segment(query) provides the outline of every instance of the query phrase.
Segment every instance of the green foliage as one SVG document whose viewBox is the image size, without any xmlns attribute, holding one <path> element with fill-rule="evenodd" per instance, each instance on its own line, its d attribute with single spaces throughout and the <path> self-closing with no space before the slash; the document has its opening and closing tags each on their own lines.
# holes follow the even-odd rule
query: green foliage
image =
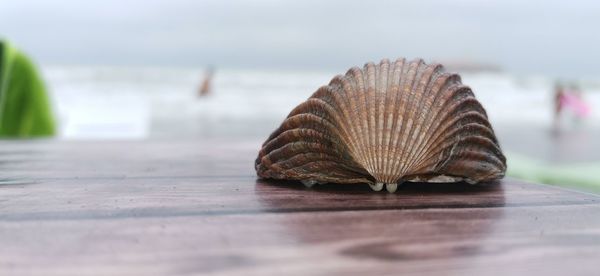
<svg viewBox="0 0 600 276">
<path fill-rule="evenodd" d="M 549 164 L 517 154 L 511 152 L 507 153 L 508 167 L 507 175 L 513 177 L 531 181 L 565 187 L 577 190 L 600 194 L 600 163 L 568 164 Z"/>
<path fill-rule="evenodd" d="M 15 138 L 21 138 L 45 136 L 50 136 L 55 134 L 55 125 L 47 93 L 44 85 L 38 73 L 34 64 L 22 53 L 7 43 L 0 41 L 0 137 Z"/>
</svg>

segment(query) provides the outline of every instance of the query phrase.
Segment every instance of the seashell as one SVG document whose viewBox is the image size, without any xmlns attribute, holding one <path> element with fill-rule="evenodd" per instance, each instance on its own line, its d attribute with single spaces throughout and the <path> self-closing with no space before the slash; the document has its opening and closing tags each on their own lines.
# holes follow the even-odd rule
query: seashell
<svg viewBox="0 0 600 276">
<path fill-rule="evenodd" d="M 503 178 L 506 168 L 506 161 L 484 110 L 469 87 L 462 84 L 459 75 L 445 72 L 441 64 L 427 65 L 420 58 L 407 63 L 405 59 L 398 59 L 393 63 L 384 59 L 377 65 L 369 62 L 361 69 L 355 66 L 343 76 L 339 75 L 333 78 L 328 85 L 321 87 L 306 101 L 297 106 L 263 144 L 255 163 L 258 176 L 264 178 L 299 180 L 309 186 L 318 183 L 367 183 L 376 191 L 382 190 L 384 185 L 389 192 L 394 192 L 402 182 L 455 182 L 464 181 L 472 184 Z"/>
</svg>

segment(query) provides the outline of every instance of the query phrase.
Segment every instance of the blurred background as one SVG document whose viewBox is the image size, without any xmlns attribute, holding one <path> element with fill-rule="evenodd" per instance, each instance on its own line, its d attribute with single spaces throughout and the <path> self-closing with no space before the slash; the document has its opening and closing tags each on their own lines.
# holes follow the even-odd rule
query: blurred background
<svg viewBox="0 0 600 276">
<path fill-rule="evenodd" d="M 593 192 L 600 192 L 600 40 L 596 30 L 600 23 L 600 2 L 594 1 L 316 1 L 259 1 L 119 0 L 86 1 L 64 0 L 0 0 L 0 38 L 28 56 L 38 67 L 39 77 L 45 85 L 50 108 L 54 118 L 56 139 L 70 140 L 113 139 L 242 139 L 261 141 L 282 122 L 288 112 L 336 75 L 344 73 L 348 68 L 384 58 L 422 58 L 429 62 L 441 62 L 450 71 L 459 72 L 485 107 L 509 160 L 509 175 L 534 181 L 566 186 Z"/>
</svg>

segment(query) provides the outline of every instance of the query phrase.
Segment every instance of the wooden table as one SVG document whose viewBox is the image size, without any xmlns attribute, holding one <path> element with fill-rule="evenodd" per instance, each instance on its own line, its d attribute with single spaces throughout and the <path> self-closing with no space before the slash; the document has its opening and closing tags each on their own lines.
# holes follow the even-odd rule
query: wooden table
<svg viewBox="0 0 600 276">
<path fill-rule="evenodd" d="M 322 274 L 333 275 L 403 275 L 408 274 L 485 275 L 600 275 L 600 197 L 510 179 L 484 186 L 405 184 L 396 194 L 374 193 L 365 185 L 354 186 L 324 185 L 309 190 L 299 183 L 256 180 L 253 163 L 260 141 L 205 140 L 201 141 L 92 142 L 16 141 L 0 141 L 0 275 L 305 275 Z"/>
</svg>

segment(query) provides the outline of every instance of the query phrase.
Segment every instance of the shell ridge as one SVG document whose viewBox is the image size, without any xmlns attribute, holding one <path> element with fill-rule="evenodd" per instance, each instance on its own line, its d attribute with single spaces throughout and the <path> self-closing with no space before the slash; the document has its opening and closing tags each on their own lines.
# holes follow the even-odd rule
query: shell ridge
<svg viewBox="0 0 600 276">
<path fill-rule="evenodd" d="M 373 110 L 372 114 L 373 122 L 372 127 L 370 132 L 373 134 L 373 139 L 371 142 L 371 147 L 373 167 L 373 174 L 379 175 L 380 170 L 379 163 L 379 151 L 378 146 L 379 134 L 379 119 L 380 111 L 379 107 L 380 99 L 381 94 L 380 93 L 381 84 L 380 80 L 381 72 L 381 65 L 377 66 L 374 66 L 373 77 L 372 81 L 373 85 L 371 89 L 373 90 L 374 97 L 372 102 L 373 106 Z"/>
<path fill-rule="evenodd" d="M 409 73 L 410 63 L 403 62 L 401 70 L 400 77 L 398 88 L 398 92 L 397 100 L 395 105 L 398 111 L 393 113 L 395 114 L 393 122 L 394 122 L 394 126 L 392 129 L 392 134 L 391 138 L 392 144 L 391 148 L 392 152 L 392 156 L 390 164 L 391 178 L 396 179 L 401 175 L 396 164 L 399 162 L 400 158 L 398 139 L 399 133 L 403 127 L 403 114 L 402 110 L 404 110 L 403 106 L 405 101 L 406 93 L 404 93 L 404 86 Z"/>
<path fill-rule="evenodd" d="M 390 65 L 389 60 L 385 59 L 380 62 L 380 74 L 379 78 L 380 80 L 379 85 L 380 89 L 379 98 L 379 109 L 378 113 L 379 117 L 378 122 L 378 137 L 377 144 L 378 152 L 377 156 L 378 160 L 377 161 L 379 165 L 378 170 L 382 178 L 386 178 L 387 177 L 384 172 L 384 169 L 387 164 L 385 159 L 383 157 L 384 149 L 385 125 L 385 121 L 387 116 L 386 112 L 386 108 L 388 96 L 388 78 Z"/>
<path fill-rule="evenodd" d="M 416 70 L 414 75 L 411 75 L 412 78 L 410 83 L 407 87 L 410 92 L 408 101 L 408 105 L 406 108 L 405 113 L 407 112 L 408 116 L 405 116 L 406 120 L 401 142 L 403 150 L 402 150 L 400 167 L 401 175 L 402 177 L 408 172 L 406 166 L 411 154 L 411 150 L 410 146 L 412 141 L 409 139 L 413 130 L 413 127 L 415 120 L 414 116 L 409 116 L 416 113 L 414 111 L 416 107 L 418 99 L 417 100 L 418 94 L 415 88 L 419 85 L 422 74 L 423 68 L 421 59 L 414 60 Z"/>
<path fill-rule="evenodd" d="M 456 78 L 456 74 L 449 74 L 442 78 L 441 79 L 441 85 L 433 87 L 439 90 L 433 91 L 436 95 L 432 107 L 429 124 L 430 124 L 430 128 L 428 131 L 428 135 L 441 122 L 437 121 L 438 117 L 442 115 L 445 110 L 445 106 L 451 97 L 451 94 L 462 85 Z"/>
<path fill-rule="evenodd" d="M 385 111 L 387 99 L 387 79 L 389 68 L 389 61 L 385 59 L 381 61 L 379 66 L 378 81 L 377 87 L 379 88 L 378 94 L 377 123 L 377 127 L 378 131 L 376 131 L 377 137 L 377 155 L 376 153 L 377 161 L 377 170 L 380 174 L 384 175 L 383 170 L 384 165 L 383 152 L 383 138 L 385 135 L 384 129 Z"/>
<path fill-rule="evenodd" d="M 353 141 L 355 140 L 354 138 L 360 136 L 356 134 L 356 129 L 352 126 L 354 125 L 347 123 L 352 121 L 350 114 L 349 114 L 347 105 L 345 100 L 341 98 L 341 93 L 338 91 L 343 88 L 337 82 L 337 78 L 333 78 L 335 79 L 331 81 L 329 86 L 332 91 L 331 96 L 335 98 L 336 102 L 339 106 L 335 111 L 340 115 L 341 119 L 337 126 L 341 126 L 348 129 L 349 133 L 349 139 Z M 355 151 L 357 147 L 353 145 Z"/>
<path fill-rule="evenodd" d="M 355 158 L 357 162 L 363 165 L 367 157 L 367 152 L 365 148 L 364 137 L 364 132 L 362 126 L 362 122 L 358 119 L 358 124 L 350 119 L 344 121 L 339 124 L 348 125 L 351 127 L 353 131 L 350 135 L 352 139 L 356 145 L 356 149 Z M 348 82 L 352 88 L 353 93 L 349 95 L 350 101 L 353 101 L 350 105 L 352 110 L 351 111 L 355 118 L 360 114 L 360 110 L 361 102 L 359 97 L 358 101 L 355 101 L 356 96 L 361 94 L 362 87 L 361 86 L 354 77 L 350 77 L 346 76 Z M 348 71 L 353 73 L 351 74 L 356 74 L 356 67 Z M 355 107 L 352 107 L 352 104 L 355 104 Z"/>
<path fill-rule="evenodd" d="M 462 140 L 463 143 L 472 142 L 466 146 L 469 146 L 472 148 L 484 149 L 492 153 L 495 158 L 491 160 L 499 160 L 499 165 L 506 166 L 506 160 L 505 156 L 501 152 L 501 150 L 498 144 L 493 141 L 490 137 L 482 136 L 471 135 Z M 474 140 L 476 141 L 469 141 Z"/>
<path fill-rule="evenodd" d="M 304 140 L 311 141 L 319 142 L 323 140 L 329 141 L 330 137 L 329 135 L 314 129 L 309 129 L 297 128 L 284 131 L 283 133 L 276 138 L 272 140 L 264 147 L 264 151 L 265 155 L 271 154 L 271 152 L 284 146 L 292 141 L 296 141 L 295 139 L 303 138 Z"/>
<path fill-rule="evenodd" d="M 271 141 L 264 147 L 262 151 L 263 155 L 259 157 L 261 161 L 269 160 L 270 164 L 270 156 L 271 152 L 283 146 L 289 142 L 286 142 L 293 138 L 303 137 L 304 140 L 318 142 L 325 139 L 325 135 L 320 132 L 314 130 L 300 129 L 292 129 L 284 132 L 279 136 Z"/>
<path fill-rule="evenodd" d="M 383 155 L 383 138 L 385 134 L 384 132 L 385 110 L 387 95 L 387 78 L 389 66 L 389 61 L 385 59 L 382 59 L 379 64 L 378 76 L 377 79 L 378 97 L 377 106 L 378 104 L 377 113 L 377 119 L 376 146 L 377 146 L 376 151 L 377 152 L 376 156 L 377 170 L 380 175 L 380 178 L 385 178 L 385 175 L 383 173 L 384 162 Z"/>
<path fill-rule="evenodd" d="M 467 98 L 462 101 L 454 104 L 447 108 L 447 112 L 442 118 L 438 120 L 439 122 L 433 129 L 433 133 L 437 133 L 437 134 L 429 136 L 429 140 L 428 143 L 423 151 L 424 154 L 431 148 L 436 146 L 435 140 L 438 136 L 443 134 L 445 129 L 450 126 L 452 122 L 456 122 L 464 116 L 465 116 L 468 111 L 462 109 L 466 107 L 473 107 L 468 105 L 477 101 L 473 98 Z M 484 115 L 476 109 L 472 111 L 478 113 L 482 116 Z M 460 112 L 462 114 L 456 114 Z M 430 139 L 433 138 L 433 140 Z"/>
<path fill-rule="evenodd" d="M 423 150 L 419 156 L 418 161 L 416 165 L 420 167 L 422 162 L 423 162 L 430 156 L 437 146 L 439 149 L 441 144 L 456 133 L 456 131 L 462 127 L 461 124 L 465 124 L 464 120 L 465 121 L 472 120 L 477 120 L 477 117 L 481 119 L 481 114 L 472 110 L 471 112 L 466 112 L 448 122 L 442 127 L 440 129 L 443 131 L 437 131 L 435 136 L 432 137 L 433 139 Z M 491 133 L 490 129 L 483 125 L 478 125 L 487 129 L 487 133 Z M 454 127 L 454 131 L 446 131 L 451 128 Z"/>
<path fill-rule="evenodd" d="M 462 110 L 461 107 L 465 102 L 462 102 L 456 105 L 448 107 L 448 114 L 457 114 L 452 116 L 444 116 L 443 120 L 438 120 L 442 123 L 434 127 L 432 134 L 427 136 L 426 143 L 423 143 L 419 150 L 419 154 L 417 156 L 414 160 L 417 164 L 429 153 L 430 149 L 438 145 L 439 140 L 440 136 L 444 135 L 448 135 L 448 129 L 454 126 L 459 122 L 468 123 L 464 120 L 475 120 L 479 122 L 486 120 L 481 113 L 475 110 Z M 487 124 L 483 125 L 487 127 L 492 127 Z M 466 101 L 471 99 L 466 99 Z M 493 131 L 489 130 L 493 133 Z"/>
<path fill-rule="evenodd" d="M 273 162 L 273 164 L 279 166 L 279 167 L 284 175 L 286 171 L 290 171 L 297 167 L 301 166 L 308 163 L 320 161 L 328 161 L 335 162 L 339 166 L 345 166 L 336 160 L 336 156 L 328 155 L 323 153 L 309 152 L 299 152 L 285 159 L 280 160 L 277 162 Z M 329 171 L 324 174 L 331 173 Z"/>
<path fill-rule="evenodd" d="M 454 148 L 459 146 L 461 142 L 470 140 L 474 137 L 479 139 L 478 142 L 482 144 L 486 143 L 487 147 L 479 146 L 493 153 L 497 150 L 499 151 L 499 147 L 490 139 L 486 137 L 481 137 L 469 136 L 465 137 L 453 136 L 446 139 L 445 146 L 435 150 L 433 153 L 431 153 L 425 164 L 422 168 L 424 169 L 428 167 L 432 164 L 437 164 L 430 170 L 435 171 L 443 169 L 446 165 L 440 165 L 439 162 L 431 161 L 434 157 L 440 154 L 444 155 L 444 151 L 448 149 L 451 145 L 453 149 L 447 157 L 441 159 L 448 161 L 443 164 L 447 164 L 453 157 L 453 153 L 457 150 Z M 504 163 L 503 155 L 499 154 L 497 159 L 499 160 L 501 164 Z"/>
<path fill-rule="evenodd" d="M 304 154 L 321 151 L 321 154 L 327 155 L 336 158 L 341 156 L 340 152 L 336 149 L 328 147 L 323 147 L 320 143 L 312 142 L 297 141 L 289 143 L 284 146 L 270 152 L 266 157 L 268 157 L 270 163 L 277 163 L 285 161 L 299 154 Z"/>
<path fill-rule="evenodd" d="M 311 161 L 300 166 L 298 170 L 289 170 L 285 172 L 287 176 L 293 175 L 298 180 L 315 180 L 322 183 L 334 182 L 337 183 L 373 183 L 370 179 L 366 178 L 364 174 L 353 172 L 349 170 L 344 170 L 332 171 L 332 170 L 340 166 L 335 162 L 329 161 Z M 333 172 L 329 175 L 321 174 L 314 172 L 316 166 L 313 164 L 319 162 L 319 167 L 324 171 L 331 171 Z M 282 174 L 280 179 L 286 177 Z"/>
<path fill-rule="evenodd" d="M 403 111 L 402 120 L 402 131 L 400 137 L 396 137 L 400 140 L 400 142 L 397 147 L 400 150 L 398 159 L 394 160 L 393 165 L 396 171 L 395 180 L 399 179 L 404 173 L 402 163 L 401 161 L 405 160 L 405 156 L 407 151 L 406 146 L 408 133 L 407 133 L 409 121 L 411 120 L 408 115 L 410 114 L 408 110 L 409 110 L 412 104 L 412 97 L 413 93 L 412 88 L 418 73 L 419 65 L 418 61 L 414 60 L 409 63 L 409 71 L 407 75 L 408 78 L 402 87 L 402 94 L 406 95 L 406 99 L 403 103 L 402 107 Z"/>
<path fill-rule="evenodd" d="M 479 142 L 490 144 L 494 144 L 491 140 L 483 137 L 469 136 L 457 143 L 460 145 L 465 144 L 471 140 L 476 140 L 471 143 L 473 144 L 468 144 L 463 147 L 457 147 L 459 149 L 443 167 L 440 167 L 440 171 L 447 171 L 448 169 L 460 167 L 462 172 L 463 171 L 471 174 L 466 176 L 470 179 L 477 182 L 483 180 L 487 175 L 491 175 L 495 172 L 501 173 L 506 169 L 505 162 L 497 158 L 488 158 L 495 155 L 478 152 L 471 149 L 483 146 L 477 146 Z M 496 168 L 489 174 L 480 175 L 483 168 L 487 169 L 490 168 Z"/>
<path fill-rule="evenodd" d="M 372 147 L 374 139 L 374 131 L 373 126 L 375 122 L 373 112 L 367 112 L 368 110 L 372 110 L 374 105 L 374 97 L 375 99 L 374 90 L 374 67 L 375 67 L 373 63 L 366 63 L 363 70 L 366 72 L 364 82 L 365 87 L 367 95 L 366 102 L 367 105 L 363 113 L 366 115 L 366 119 L 367 131 L 366 135 L 367 145 L 366 149 L 367 151 L 367 157 L 365 161 L 367 165 L 367 170 L 371 175 L 375 176 L 374 171 L 373 152 Z"/>
<path fill-rule="evenodd" d="M 351 117 L 356 117 L 356 103 L 354 99 L 356 94 L 355 89 L 351 81 L 345 76 L 340 76 L 338 79 L 341 85 L 341 90 L 340 95 L 342 92 L 345 97 L 343 98 L 346 99 L 346 107 Z M 351 121 L 347 117 L 346 121 L 340 123 L 344 128 L 348 127 L 353 135 L 348 135 L 348 140 L 350 140 L 352 144 L 351 152 L 352 152 L 356 159 L 364 159 L 360 144 L 359 139 L 362 135 L 361 130 L 356 124 L 347 123 Z"/>
<path fill-rule="evenodd" d="M 442 122 L 438 118 L 443 115 L 444 107 L 448 101 L 449 98 L 451 98 L 452 91 L 460 88 L 461 84 L 453 84 L 448 86 L 447 90 L 442 90 L 436 94 L 433 105 L 433 109 L 430 113 L 430 119 L 427 123 L 429 127 L 428 128 L 425 134 L 426 139 L 425 140 L 419 155 L 422 155 L 426 153 L 428 148 L 436 145 L 431 143 L 431 139 L 438 130 Z M 446 86 L 450 79 L 445 79 L 442 88 Z M 449 91 L 445 92 L 442 91 Z"/>
<path fill-rule="evenodd" d="M 445 167 L 452 158 L 456 149 L 458 145 L 458 141 L 460 141 L 460 137 L 453 137 L 455 141 L 453 142 L 451 147 L 449 149 L 449 153 L 448 151 L 447 157 L 444 158 L 444 154 L 442 153 L 446 150 L 444 149 L 440 150 L 440 154 L 442 154 L 442 155 L 439 161 L 435 164 L 433 170 L 431 171 L 436 171 L 440 169 L 441 168 Z"/>
<path fill-rule="evenodd" d="M 300 153 L 293 156 L 285 160 L 279 161 L 281 162 L 272 163 L 272 166 L 277 168 L 280 175 L 284 175 L 291 178 L 293 174 L 297 174 L 300 169 L 304 165 L 309 164 L 315 164 L 314 167 L 318 167 L 318 162 L 327 161 L 336 162 L 335 158 L 333 157 L 318 153 L 311 152 L 309 153 Z M 333 171 L 331 168 L 324 174 L 329 174 Z M 341 165 L 337 164 L 338 168 Z"/>
<path fill-rule="evenodd" d="M 383 114 L 381 130 L 382 134 L 380 142 L 380 155 L 382 171 L 382 175 L 386 178 L 385 181 L 388 181 L 389 175 L 387 172 L 388 164 L 388 159 L 387 159 L 389 135 L 389 122 L 391 101 L 391 97 L 393 96 L 393 92 L 391 87 L 393 80 L 393 75 L 395 63 L 393 65 L 389 60 L 385 59 L 387 63 L 387 67 L 385 71 L 385 79 L 383 101 L 383 107 L 382 112 Z"/>
<path fill-rule="evenodd" d="M 357 116 L 354 121 L 358 128 L 360 134 L 356 138 L 360 146 L 361 156 L 360 163 L 364 166 L 366 165 L 367 153 L 368 148 L 366 139 L 367 135 L 364 134 L 364 130 L 367 129 L 366 120 L 362 117 L 367 116 L 362 111 L 367 109 L 363 109 L 366 105 L 366 96 L 364 90 L 364 78 L 363 73 L 361 69 L 357 67 L 352 67 L 349 71 L 353 77 L 349 78 L 352 82 L 355 88 L 356 95 L 358 99 L 357 105 L 355 113 Z"/>
<path fill-rule="evenodd" d="M 424 142 L 428 138 L 426 134 L 431 126 L 430 120 L 431 122 L 432 115 L 430 111 L 439 94 L 440 93 L 432 93 L 432 87 L 435 87 L 438 81 L 438 78 L 443 74 L 439 72 L 444 68 L 439 64 L 433 64 L 429 66 L 432 68 L 431 72 L 427 79 L 427 84 L 423 88 L 422 93 L 428 95 L 424 98 L 424 102 L 421 102 L 424 106 L 421 113 L 423 117 L 418 126 L 418 130 L 413 134 L 413 140 L 415 140 L 415 135 L 420 134 L 417 142 L 411 145 L 411 149 L 415 149 L 412 155 L 412 160 L 410 165 L 408 165 L 409 168 L 413 166 L 416 162 L 422 151 Z"/>
<path fill-rule="evenodd" d="M 390 181 L 392 171 L 390 159 L 390 155 L 392 144 L 392 132 L 395 126 L 395 112 L 392 111 L 397 105 L 398 92 L 402 69 L 405 61 L 404 59 L 397 59 L 388 71 L 391 76 L 388 76 L 386 103 L 385 113 L 386 115 L 385 129 L 383 157 L 387 164 L 384 167 L 383 174 L 387 176 L 386 181 Z"/>
<path fill-rule="evenodd" d="M 345 142 L 349 143 L 351 146 L 352 141 L 345 137 L 350 137 L 350 132 L 343 123 L 343 118 L 341 118 L 339 112 L 328 102 L 322 99 L 318 98 L 311 98 L 304 103 L 313 103 L 314 110 L 310 110 L 310 114 L 321 117 L 324 122 L 332 126 L 335 126 L 340 138 Z"/>
<path fill-rule="evenodd" d="M 417 113 L 417 107 L 423 107 L 423 100 L 428 98 L 430 95 L 426 93 L 425 88 L 430 81 L 436 68 L 433 66 L 427 66 L 421 60 L 424 68 L 418 77 L 418 81 L 413 85 L 417 86 L 413 88 L 416 92 L 416 95 L 414 106 L 411 110 L 414 114 L 417 114 L 411 125 L 408 133 L 409 141 L 407 146 L 409 149 L 407 153 L 403 168 L 404 173 L 410 173 L 411 166 L 414 161 L 415 157 L 418 153 L 415 145 L 417 141 L 423 138 L 420 134 L 421 127 L 425 119 L 428 114 L 425 112 L 421 112 Z"/>
<path fill-rule="evenodd" d="M 308 112 L 306 113 L 299 113 L 287 118 L 281 125 L 277 130 L 272 133 L 269 140 L 268 139 L 264 145 L 263 143 L 263 148 L 269 149 L 272 146 L 268 146 L 268 142 L 273 141 L 280 135 L 286 131 L 292 129 L 297 128 L 298 123 L 296 119 L 301 118 L 307 118 L 310 120 L 314 119 L 314 117 L 318 117 L 325 126 L 334 126 L 333 122 L 330 121 L 326 118 L 320 114 L 322 116 Z M 323 104 L 320 108 L 327 108 L 328 103 L 325 102 L 319 99 L 311 99 L 303 104 L 307 104 L 311 102 L 315 102 L 319 101 Z M 339 128 L 334 128 L 335 132 L 339 137 L 342 133 L 338 133 Z M 329 113 L 331 111 L 322 110 Z"/>
</svg>

